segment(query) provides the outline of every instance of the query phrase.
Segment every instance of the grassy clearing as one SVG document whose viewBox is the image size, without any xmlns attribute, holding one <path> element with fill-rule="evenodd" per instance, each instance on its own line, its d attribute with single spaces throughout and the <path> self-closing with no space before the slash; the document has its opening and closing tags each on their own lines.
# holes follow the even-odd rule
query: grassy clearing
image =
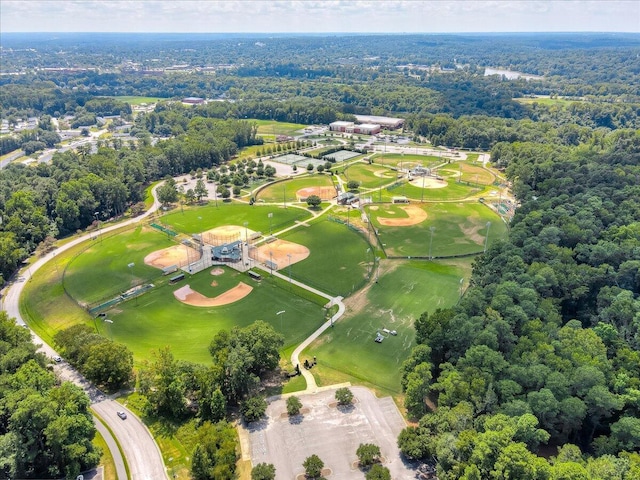
<svg viewBox="0 0 640 480">
<path fill-rule="evenodd" d="M 535 98 L 514 98 L 513 100 L 519 103 L 527 105 L 537 104 L 544 105 L 553 105 L 558 106 L 562 108 L 566 108 L 572 104 L 577 102 L 582 103 L 586 101 L 581 98 L 561 98 L 539 97 Z"/>
<path fill-rule="evenodd" d="M 197 207 L 187 208 L 182 211 L 176 210 L 169 214 L 165 215 L 161 218 L 161 223 L 168 226 L 178 232 L 188 234 L 199 233 L 219 226 L 232 225 L 243 226 L 246 221 L 247 227 L 254 231 L 269 232 L 269 225 L 274 230 L 289 227 L 297 221 L 302 221 L 311 217 L 310 213 L 304 209 L 292 208 L 285 209 L 278 206 L 255 204 L 251 206 L 247 204 L 218 202 L 218 207 L 213 203 Z M 296 190 L 291 189 L 292 196 Z M 272 213 L 271 219 L 267 216 Z M 280 191 L 282 195 L 282 185 Z"/>
<path fill-rule="evenodd" d="M 292 277 L 330 294 L 346 296 L 361 287 L 366 277 L 370 255 L 366 251 L 369 246 L 365 239 L 358 233 L 351 230 L 345 225 L 324 220 L 311 223 L 309 227 L 295 229 L 280 238 L 307 246 L 311 252 L 309 257 L 291 267 Z"/>
<path fill-rule="evenodd" d="M 347 315 L 302 353 L 301 361 L 317 356 L 318 365 L 313 370 L 322 385 L 345 380 L 373 385 L 384 392 L 398 394 L 401 390 L 398 372 L 402 363 L 408 356 L 415 343 L 412 325 L 416 318 L 425 311 L 429 311 L 450 306 L 457 301 L 459 294 L 459 281 L 470 271 L 470 262 L 382 261 L 379 281 L 347 301 Z M 397 336 L 389 336 L 380 344 L 373 342 L 377 332 L 384 328 L 397 331 Z"/>
<path fill-rule="evenodd" d="M 476 188 L 475 185 L 469 185 L 465 183 L 458 183 L 452 178 L 445 178 L 448 184 L 445 188 L 422 188 L 418 180 L 418 186 L 414 186 L 403 179 L 401 184 L 390 190 L 391 196 L 404 196 L 417 201 L 442 201 L 463 200 L 475 195 L 481 195 L 483 191 L 482 186 Z"/>
<path fill-rule="evenodd" d="M 283 202 L 283 200 L 290 203 L 299 201 L 296 192 L 301 189 L 309 187 L 334 186 L 330 176 L 323 174 L 313 174 L 311 175 L 292 179 L 276 183 L 262 189 L 257 195 L 257 199 L 275 203 Z"/>
<path fill-rule="evenodd" d="M 402 218 L 407 216 L 400 205 L 385 205 L 373 210 L 370 206 L 367 210 L 374 227 L 378 229 L 378 235 L 388 255 L 395 256 L 428 257 L 431 238 L 430 227 L 434 227 L 431 255 L 435 257 L 476 253 L 483 250 L 487 230 L 486 223 L 491 222 L 489 229 L 489 243 L 504 237 L 507 231 L 506 226 L 496 213 L 479 203 L 430 203 L 419 206 L 427 213 L 427 219 L 417 225 L 405 226 L 387 226 L 380 223 L 380 218 Z"/>
<path fill-rule="evenodd" d="M 166 98 L 155 97 L 137 96 L 114 96 L 106 98 L 113 98 L 120 101 L 127 103 L 131 105 L 136 105 L 149 104 L 156 103 L 160 101 L 167 100 Z"/>
</svg>

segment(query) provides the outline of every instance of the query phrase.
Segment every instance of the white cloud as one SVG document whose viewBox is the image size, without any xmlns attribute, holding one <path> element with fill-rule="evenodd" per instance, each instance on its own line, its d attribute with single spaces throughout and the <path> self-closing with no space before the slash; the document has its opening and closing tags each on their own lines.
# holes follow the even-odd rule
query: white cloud
<svg viewBox="0 0 640 480">
<path fill-rule="evenodd" d="M 90 31 L 213 32 L 399 32 L 566 31 L 623 31 L 640 32 L 640 3 L 636 0 L 519 0 L 466 0 L 206 0 L 202 1 L 182 0 L 57 0 L 3 0 L 0 12 L 0 31 Z"/>
</svg>

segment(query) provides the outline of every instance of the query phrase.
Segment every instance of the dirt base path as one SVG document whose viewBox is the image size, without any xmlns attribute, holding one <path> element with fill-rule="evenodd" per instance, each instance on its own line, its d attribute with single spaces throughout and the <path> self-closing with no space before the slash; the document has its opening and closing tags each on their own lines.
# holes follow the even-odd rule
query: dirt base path
<svg viewBox="0 0 640 480">
<path fill-rule="evenodd" d="M 409 205 L 401 207 L 407 214 L 409 218 L 398 218 L 378 217 L 377 220 L 381 225 L 388 226 L 408 226 L 417 225 L 427 219 L 428 215 L 423 209 L 416 205 Z"/>
<path fill-rule="evenodd" d="M 195 249 L 185 246 L 179 246 L 174 246 L 152 252 L 144 258 L 144 263 L 146 264 L 160 269 L 176 265 L 180 267 L 190 262 L 197 262 L 201 257 L 200 253 Z"/>
<path fill-rule="evenodd" d="M 183 303 L 194 306 L 205 307 L 210 307 L 221 306 L 233 303 L 240 300 L 250 294 L 253 289 L 254 288 L 242 282 L 241 282 L 236 286 L 213 298 L 207 297 L 191 289 L 189 285 L 186 285 L 174 291 L 174 296 Z"/>
</svg>

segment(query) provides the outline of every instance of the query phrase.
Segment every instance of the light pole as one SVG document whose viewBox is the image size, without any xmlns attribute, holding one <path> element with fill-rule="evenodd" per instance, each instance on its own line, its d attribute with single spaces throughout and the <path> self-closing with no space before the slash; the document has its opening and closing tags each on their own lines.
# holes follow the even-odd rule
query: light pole
<svg viewBox="0 0 640 480">
<path fill-rule="evenodd" d="M 347 224 L 349 228 L 350 226 L 350 213 L 351 207 L 349 204 L 347 207 Z"/>
<path fill-rule="evenodd" d="M 245 221 L 243 224 L 245 228 L 245 242 L 248 246 L 248 228 L 248 222 Z"/>
<path fill-rule="evenodd" d="M 110 319 L 105 318 L 103 321 L 105 321 L 103 322 L 111 325 L 114 322 Z M 110 327 L 108 329 L 110 340 L 112 340 L 112 335 Z"/>
<path fill-rule="evenodd" d="M 486 224 L 487 231 L 486 233 L 484 249 L 484 253 L 486 253 L 487 247 L 488 245 L 489 231 L 491 224 L 491 223 L 489 220 Z"/>
<path fill-rule="evenodd" d="M 462 297 L 463 289 L 463 284 L 464 278 L 461 278 L 459 282 L 459 288 L 460 292 L 459 295 L 460 299 Z"/>
<path fill-rule="evenodd" d="M 271 275 L 273 275 L 273 262 L 272 258 L 273 254 L 272 250 L 269 251 L 270 261 L 270 265 L 269 263 Z"/>
<path fill-rule="evenodd" d="M 285 310 L 281 310 L 276 313 L 276 315 L 280 318 L 281 332 L 283 331 L 282 318 L 282 313 L 283 315 L 286 311 Z"/>
<path fill-rule="evenodd" d="M 376 271 L 375 282 L 378 283 L 379 275 L 379 266 L 381 257 L 375 257 L 374 262 Z"/>
<path fill-rule="evenodd" d="M 433 234 L 435 230 L 435 228 L 436 227 L 432 226 L 428 229 L 430 229 L 430 235 L 429 254 L 429 259 L 432 260 L 432 246 Z"/>
<path fill-rule="evenodd" d="M 133 287 L 134 282 L 133 267 L 136 265 L 134 264 L 136 263 L 132 262 L 127 265 L 130 271 L 131 275 L 131 284 Z"/>
<path fill-rule="evenodd" d="M 269 236 L 273 235 L 272 234 L 272 221 L 273 213 L 268 213 L 269 225 Z"/>
<path fill-rule="evenodd" d="M 289 274 L 290 286 L 292 282 L 291 269 L 291 259 L 292 255 L 291 254 L 287 254 L 288 260 L 288 264 Z"/>
</svg>

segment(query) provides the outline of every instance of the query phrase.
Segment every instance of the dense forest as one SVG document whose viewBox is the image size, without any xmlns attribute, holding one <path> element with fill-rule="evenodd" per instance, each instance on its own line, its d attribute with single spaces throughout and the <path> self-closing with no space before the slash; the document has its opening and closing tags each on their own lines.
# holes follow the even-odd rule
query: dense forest
<svg viewBox="0 0 640 480">
<path fill-rule="evenodd" d="M 415 323 L 418 345 L 404 367 L 403 381 L 407 409 L 421 424 L 404 431 L 399 443 L 408 456 L 437 460 L 439 478 L 636 478 L 640 471 L 640 458 L 625 453 L 640 450 L 640 209 L 640 136 L 637 131 L 619 131 L 602 152 L 584 146 L 571 149 L 547 147 L 529 143 L 514 143 L 497 149 L 502 157 L 510 156 L 506 169 L 522 204 L 512 222 L 509 240 L 495 244 L 475 264 L 470 286 L 457 307 L 421 316 Z M 551 464 L 532 455 L 544 445 L 563 446 Z M 438 404 L 438 410 L 429 413 L 422 399 L 427 392 Z M 597 456 L 586 461 L 582 451 Z"/>
<path fill-rule="evenodd" d="M 98 142 L 96 151 L 83 147 L 55 154 L 51 163 L 11 164 L 0 171 L 0 273 L 8 279 L 33 251 L 104 220 L 141 211 L 144 192 L 151 182 L 179 174 L 204 171 L 229 187 L 245 185 L 253 178 L 274 175 L 261 163 L 247 162 L 229 169 L 225 164 L 244 147 L 262 144 L 253 118 L 314 125 L 353 119 L 353 114 L 384 114 L 406 118 L 404 133 L 421 142 L 490 152 L 493 165 L 503 170 L 519 203 L 507 240 L 496 243 L 475 261 L 469 288 L 456 306 L 420 316 L 415 322 L 417 345 L 401 370 L 405 406 L 415 425 L 404 430 L 397 441 L 405 457 L 433 463 L 440 479 L 640 479 L 640 259 L 640 36 L 636 35 L 480 35 L 318 36 L 96 35 L 3 36 L 1 54 L 3 74 L 0 78 L 0 117 L 11 125 L 29 116 L 39 117 L 36 129 L 0 136 L 0 154 L 20 148 L 30 154 L 60 143 L 52 121 L 66 116 L 71 128 L 91 127 L 108 115 L 129 123 L 128 137 Z M 178 361 L 165 349 L 137 373 L 147 415 L 197 419 L 201 422 L 194 471 L 206 472 L 214 458 L 221 458 L 216 478 L 233 478 L 235 457 L 233 431 L 223 419 L 227 405 L 239 405 L 243 414 L 264 408 L 249 401 L 261 376 L 277 365 L 277 351 L 254 352 L 257 336 L 281 342 L 275 333 L 261 325 L 219 334 L 211 344 L 212 365 L 207 368 Z M 93 436 L 91 428 L 69 437 L 71 446 L 82 444 L 83 454 L 75 459 L 52 458 L 45 424 L 33 431 L 19 423 L 38 406 L 46 423 L 65 409 L 64 399 L 72 398 L 80 405 L 78 425 L 84 427 L 85 397 L 64 384 L 59 386 L 41 357 L 26 345 L 26 335 L 2 318 L 1 330 L 0 461 L 24 476 L 67 475 L 98 460 L 84 440 Z M 98 353 L 107 347 L 83 329 L 62 333 L 56 341 L 78 368 L 87 370 L 88 357 L 77 342 L 84 338 Z M 128 103 L 110 96 L 137 95 L 163 98 L 150 113 L 134 115 Z M 483 74 L 486 66 L 542 76 L 531 80 Z M 176 100 L 195 95 L 216 101 L 187 109 Z M 15 460 L 33 438 L 39 442 L 30 463 Z M 128 382 L 131 368 L 127 361 L 119 381 Z M 175 194 L 175 185 L 168 185 L 167 198 Z M 265 363 L 250 363 L 249 358 L 263 358 Z"/>
</svg>

